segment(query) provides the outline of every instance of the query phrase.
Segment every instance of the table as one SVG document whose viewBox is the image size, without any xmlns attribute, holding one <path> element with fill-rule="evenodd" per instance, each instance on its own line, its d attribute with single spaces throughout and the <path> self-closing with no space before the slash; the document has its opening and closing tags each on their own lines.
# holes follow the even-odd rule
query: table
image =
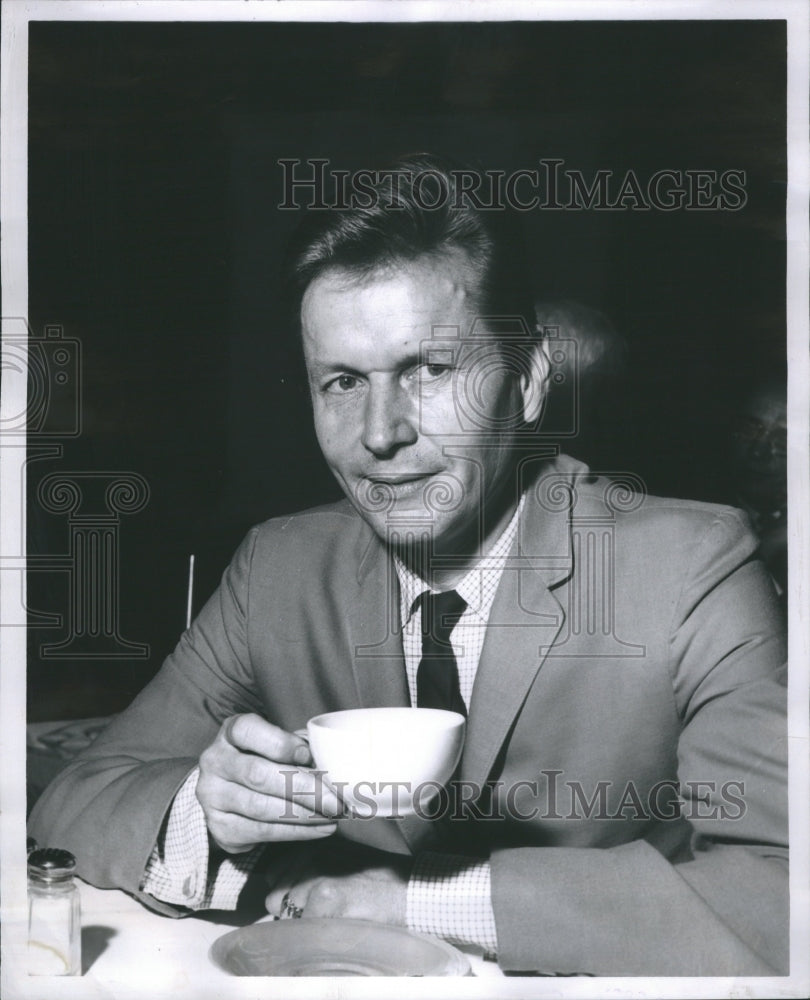
<svg viewBox="0 0 810 1000">
<path fill-rule="evenodd" d="M 103 998 L 107 1000 L 188 997 L 194 1000 L 241 998 L 335 997 L 340 982 L 340 995 L 373 997 L 418 996 L 418 979 L 367 979 L 336 980 L 233 977 L 219 969 L 207 956 L 213 941 L 242 923 L 237 917 L 220 911 L 177 919 L 153 913 L 123 891 L 98 889 L 78 880 L 81 889 L 83 972 L 81 979 L 30 977 L 31 996 L 41 1000 L 57 997 Z M 467 952 L 475 977 L 507 981 L 494 962 L 484 961 L 478 954 Z M 491 997 L 483 982 L 458 978 L 451 982 L 461 985 L 461 993 L 450 986 L 451 995 Z"/>
<path fill-rule="evenodd" d="M 76 879 L 81 888 L 83 973 L 81 980 L 49 979 L 60 996 L 119 998 L 176 997 L 185 993 L 197 1000 L 207 997 L 253 996 L 243 990 L 248 984 L 265 983 L 260 996 L 291 996 L 290 989 L 275 991 L 273 982 L 290 984 L 291 980 L 256 980 L 230 976 L 211 963 L 207 953 L 215 940 L 246 921 L 220 911 L 177 919 L 157 915 L 122 891 L 102 890 Z M 42 760 L 43 775 L 42 788 L 109 720 L 105 718 L 31 724 L 28 728 L 29 782 L 39 773 L 33 765 Z M 494 962 L 485 961 L 476 949 L 464 949 L 477 979 L 506 978 Z M 375 979 L 378 988 L 369 996 L 390 996 L 390 989 L 379 990 L 380 979 Z M 53 995 L 48 990 L 38 997 L 35 988 L 31 994 L 40 1000 Z M 324 995 L 310 990 L 309 996 Z M 386 986 L 395 981 L 385 979 Z"/>
</svg>

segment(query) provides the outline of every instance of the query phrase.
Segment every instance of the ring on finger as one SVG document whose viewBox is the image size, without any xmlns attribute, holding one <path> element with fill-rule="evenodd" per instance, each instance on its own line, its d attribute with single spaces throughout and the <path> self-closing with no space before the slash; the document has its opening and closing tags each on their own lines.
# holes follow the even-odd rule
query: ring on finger
<svg viewBox="0 0 810 1000">
<path fill-rule="evenodd" d="M 286 892 L 282 899 L 279 915 L 279 919 L 297 919 L 302 917 L 303 912 L 303 908 L 298 906 L 293 903 L 290 897 L 290 892 Z"/>
</svg>

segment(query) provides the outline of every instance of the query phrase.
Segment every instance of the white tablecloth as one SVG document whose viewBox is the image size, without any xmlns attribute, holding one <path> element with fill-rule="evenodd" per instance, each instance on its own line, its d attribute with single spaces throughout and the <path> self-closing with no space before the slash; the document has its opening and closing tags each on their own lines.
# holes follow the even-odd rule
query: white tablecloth
<svg viewBox="0 0 810 1000">
<path fill-rule="evenodd" d="M 357 996 L 372 998 L 434 996 L 436 991 L 424 992 L 424 979 L 356 978 L 338 980 L 234 977 L 218 969 L 207 955 L 213 942 L 235 926 L 216 922 L 224 916 L 193 916 L 177 919 L 157 915 L 123 892 L 98 889 L 80 882 L 82 902 L 83 977 L 29 977 L 25 996 L 37 1000 L 49 1000 L 53 997 L 114 1000 L 143 1000 L 188 998 L 194 1000 L 228 1000 L 232 998 L 267 998 L 326 997 Z M 499 978 L 502 984 L 508 982 L 494 963 L 483 961 L 478 955 L 467 955 L 478 979 L 436 979 L 441 996 L 490 997 L 494 995 L 482 979 Z"/>
</svg>

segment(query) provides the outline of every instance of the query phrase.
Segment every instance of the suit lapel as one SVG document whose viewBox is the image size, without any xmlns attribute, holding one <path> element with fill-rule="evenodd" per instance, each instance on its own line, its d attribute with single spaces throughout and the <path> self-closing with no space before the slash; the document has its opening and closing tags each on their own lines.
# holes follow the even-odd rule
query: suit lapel
<svg viewBox="0 0 810 1000">
<path fill-rule="evenodd" d="M 384 548 L 370 531 L 361 533 L 357 580 L 357 593 L 350 615 L 350 634 L 352 662 L 360 703 L 364 707 L 389 706 L 406 706 L 410 705 L 402 642 L 399 607 L 399 590 L 394 567 Z"/>
<path fill-rule="evenodd" d="M 532 684 L 564 622 L 563 609 L 551 589 L 570 575 L 572 565 L 568 503 L 541 506 L 536 489 L 529 489 L 517 538 L 502 576 L 492 609 L 472 694 L 461 775 L 463 780 L 483 786 Z M 549 470 L 547 476 L 555 475 L 558 482 L 566 477 Z"/>
<path fill-rule="evenodd" d="M 383 546 L 370 534 L 365 536 L 359 558 L 357 599 L 351 617 L 352 658 L 360 704 L 364 707 L 389 706 L 410 706 L 401 631 L 398 581 L 393 563 Z M 416 816 L 397 819 L 377 819 L 370 821 L 358 821 L 353 838 L 377 848 L 395 853 L 415 853 L 433 843 L 435 836 L 434 824 Z"/>
</svg>

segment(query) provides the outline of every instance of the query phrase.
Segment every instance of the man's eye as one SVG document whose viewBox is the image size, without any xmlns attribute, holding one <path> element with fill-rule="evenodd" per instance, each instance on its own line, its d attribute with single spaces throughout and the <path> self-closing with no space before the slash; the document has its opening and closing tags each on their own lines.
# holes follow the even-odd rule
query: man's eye
<svg viewBox="0 0 810 1000">
<path fill-rule="evenodd" d="M 357 377 L 349 374 L 341 374 L 326 385 L 326 391 L 334 393 L 343 393 L 348 392 L 358 387 L 359 381 Z"/>
<path fill-rule="evenodd" d="M 433 380 L 441 379 L 450 373 L 452 369 L 451 364 L 439 363 L 428 363 L 420 366 L 419 374 L 422 379 Z"/>
</svg>

